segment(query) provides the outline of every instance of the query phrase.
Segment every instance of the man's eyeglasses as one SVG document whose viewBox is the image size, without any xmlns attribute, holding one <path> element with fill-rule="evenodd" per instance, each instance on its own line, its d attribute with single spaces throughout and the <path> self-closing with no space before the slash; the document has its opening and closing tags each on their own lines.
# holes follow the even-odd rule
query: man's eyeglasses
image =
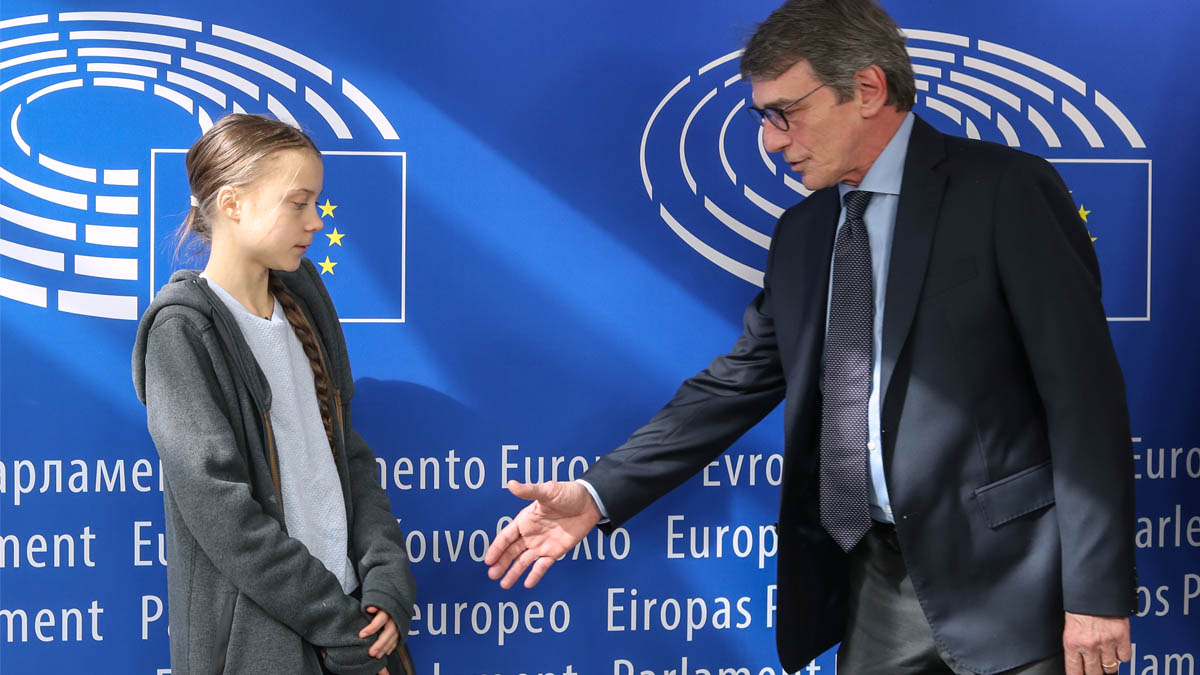
<svg viewBox="0 0 1200 675">
<path fill-rule="evenodd" d="M 791 108 L 825 86 L 825 84 L 821 84 L 802 96 L 783 107 L 770 107 L 760 108 L 752 106 L 748 106 L 746 110 L 755 120 L 757 124 L 762 124 L 764 120 L 768 121 L 774 126 L 781 131 L 787 131 L 789 128 L 789 124 L 786 114 Z"/>
</svg>

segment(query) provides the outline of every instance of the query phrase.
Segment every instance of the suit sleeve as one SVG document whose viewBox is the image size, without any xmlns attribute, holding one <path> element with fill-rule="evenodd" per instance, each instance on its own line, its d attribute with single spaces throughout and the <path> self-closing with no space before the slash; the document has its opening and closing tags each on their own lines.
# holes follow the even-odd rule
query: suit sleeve
<svg viewBox="0 0 1200 675">
<path fill-rule="evenodd" d="M 353 497 L 353 513 L 349 535 L 362 590 L 362 607 L 377 606 L 393 618 L 400 629 L 402 641 L 406 636 L 413 612 L 416 590 L 403 535 L 392 512 L 390 501 L 379 484 L 378 470 L 374 455 L 366 442 L 353 428 L 350 415 L 350 407 L 348 402 L 345 406 L 346 448 L 351 490 Z"/>
<path fill-rule="evenodd" d="M 1099 265 L 1088 233 L 1060 176 L 1046 161 L 1032 160 L 1010 166 L 1001 180 L 996 203 L 996 254 L 1002 288 L 1029 360 L 1046 416 L 1053 467 L 1055 497 L 1061 537 L 1064 603 L 1067 612 L 1124 617 L 1134 610 L 1136 587 L 1134 567 L 1134 493 L 1131 437 L 1123 376 L 1118 363 L 1101 300 Z"/>
<path fill-rule="evenodd" d="M 384 664 L 366 653 L 372 642 L 356 636 L 369 620 L 357 601 L 345 595 L 335 576 L 299 541 L 287 535 L 277 521 L 265 512 L 252 494 L 249 466 L 239 449 L 230 422 L 218 401 L 223 399 L 210 355 L 222 353 L 210 325 L 199 327 L 181 315 L 165 317 L 152 328 L 147 343 L 146 401 L 150 433 L 160 454 L 165 481 L 189 531 L 212 562 L 230 582 L 277 620 L 293 629 L 308 642 L 326 648 L 331 669 L 338 673 L 375 674 Z"/>
<path fill-rule="evenodd" d="M 719 356 L 703 371 L 684 382 L 670 402 L 645 425 L 636 431 L 625 444 L 603 457 L 581 477 L 593 487 L 603 503 L 609 519 L 601 528 L 610 531 L 689 478 L 718 456 L 783 400 L 786 387 L 778 349 L 771 306 L 770 271 L 772 254 L 768 258 L 767 284 L 744 311 L 743 332 L 729 353 Z"/>
</svg>

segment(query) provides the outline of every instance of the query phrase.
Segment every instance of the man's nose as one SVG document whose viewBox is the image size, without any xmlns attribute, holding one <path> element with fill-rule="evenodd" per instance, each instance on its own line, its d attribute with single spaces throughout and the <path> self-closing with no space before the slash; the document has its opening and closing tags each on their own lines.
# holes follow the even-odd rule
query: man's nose
<svg viewBox="0 0 1200 675">
<path fill-rule="evenodd" d="M 790 142 L 790 138 L 786 132 L 778 129 L 774 124 L 765 121 L 762 127 L 763 141 L 763 146 L 766 151 L 770 153 L 778 152 L 785 148 Z"/>
</svg>

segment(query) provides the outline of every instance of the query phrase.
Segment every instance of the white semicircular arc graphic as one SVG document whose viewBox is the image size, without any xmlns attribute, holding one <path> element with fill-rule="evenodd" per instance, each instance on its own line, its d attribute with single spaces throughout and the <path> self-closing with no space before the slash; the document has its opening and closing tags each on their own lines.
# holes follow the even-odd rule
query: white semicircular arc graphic
<svg viewBox="0 0 1200 675">
<path fill-rule="evenodd" d="M 119 254 L 146 244 L 140 225 L 146 217 L 142 191 L 146 186 L 139 168 L 104 166 L 39 151 L 39 139 L 22 131 L 22 124 L 49 106 L 63 105 L 70 93 L 96 88 L 119 90 L 143 103 L 150 96 L 169 103 L 194 118 L 202 132 L 212 127 L 214 113 L 267 111 L 298 127 L 301 119 L 323 125 L 339 141 L 370 139 L 369 128 L 383 141 L 400 140 L 394 126 L 368 95 L 329 67 L 292 48 L 242 30 L 183 17 L 119 11 L 74 11 L 0 19 L 0 92 L 22 92 L 5 129 L 24 164 L 7 160 L 0 170 L 0 186 L 6 194 L 21 194 L 21 209 L 0 199 L 0 220 L 18 227 L 0 238 L 0 258 L 62 274 L 57 288 L 18 279 L 21 266 L 6 266 L 0 281 L 0 298 L 74 314 L 136 321 L 141 294 L 134 285 L 125 293 L 92 293 L 86 279 L 139 283 L 139 258 Z M 51 236 L 60 241 L 81 241 L 95 250 L 68 253 L 48 247 L 46 239 L 19 241 L 22 231 Z M 72 221 L 60 219 L 61 208 L 80 212 Z"/>
<path fill-rule="evenodd" d="M 648 198 L 658 204 L 659 217 L 696 253 L 738 278 L 760 286 L 763 272 L 714 244 L 724 231 L 764 249 L 770 246 L 770 228 L 786 208 L 776 185 L 804 198 L 813 192 L 766 152 L 761 126 L 754 130 L 736 114 L 746 103 L 746 92 L 729 89 L 742 80 L 736 61 L 742 50 L 722 54 L 677 82 L 657 103 L 644 126 L 639 149 L 639 167 Z M 1134 125 L 1114 103 L 1081 78 L 1036 56 L 991 41 L 935 30 L 905 29 L 918 89 L 917 106 L 921 113 L 939 118 L 968 138 L 998 140 L 1012 147 L 1033 144 L 1056 150 L 1066 145 L 1094 150 L 1107 149 L 1145 150 L 1146 144 Z M 730 181 L 708 189 L 698 177 L 692 148 L 713 147 L 705 154 Z M 669 163 L 650 163 L 647 155 L 663 152 L 668 144 L 677 155 L 678 176 L 648 168 Z M 705 128 L 719 129 L 715 139 L 694 137 L 699 119 L 708 115 L 715 117 Z M 685 120 L 674 134 L 660 121 L 666 109 L 674 111 L 670 118 Z M 745 164 L 752 155 L 762 160 Z"/>
</svg>

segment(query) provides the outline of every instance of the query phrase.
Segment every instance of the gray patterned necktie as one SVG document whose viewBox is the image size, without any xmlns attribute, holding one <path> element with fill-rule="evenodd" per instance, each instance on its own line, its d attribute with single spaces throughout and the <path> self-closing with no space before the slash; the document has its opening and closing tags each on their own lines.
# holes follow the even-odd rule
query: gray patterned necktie
<svg viewBox="0 0 1200 675">
<path fill-rule="evenodd" d="M 848 553 L 871 527 L 867 493 L 868 400 L 871 392 L 873 363 L 874 304 L 871 249 L 863 217 L 872 193 L 856 190 L 844 195 L 845 220 L 836 237 L 828 327 L 821 380 L 822 406 L 820 445 L 820 516 L 822 524 L 835 541 Z"/>
</svg>

